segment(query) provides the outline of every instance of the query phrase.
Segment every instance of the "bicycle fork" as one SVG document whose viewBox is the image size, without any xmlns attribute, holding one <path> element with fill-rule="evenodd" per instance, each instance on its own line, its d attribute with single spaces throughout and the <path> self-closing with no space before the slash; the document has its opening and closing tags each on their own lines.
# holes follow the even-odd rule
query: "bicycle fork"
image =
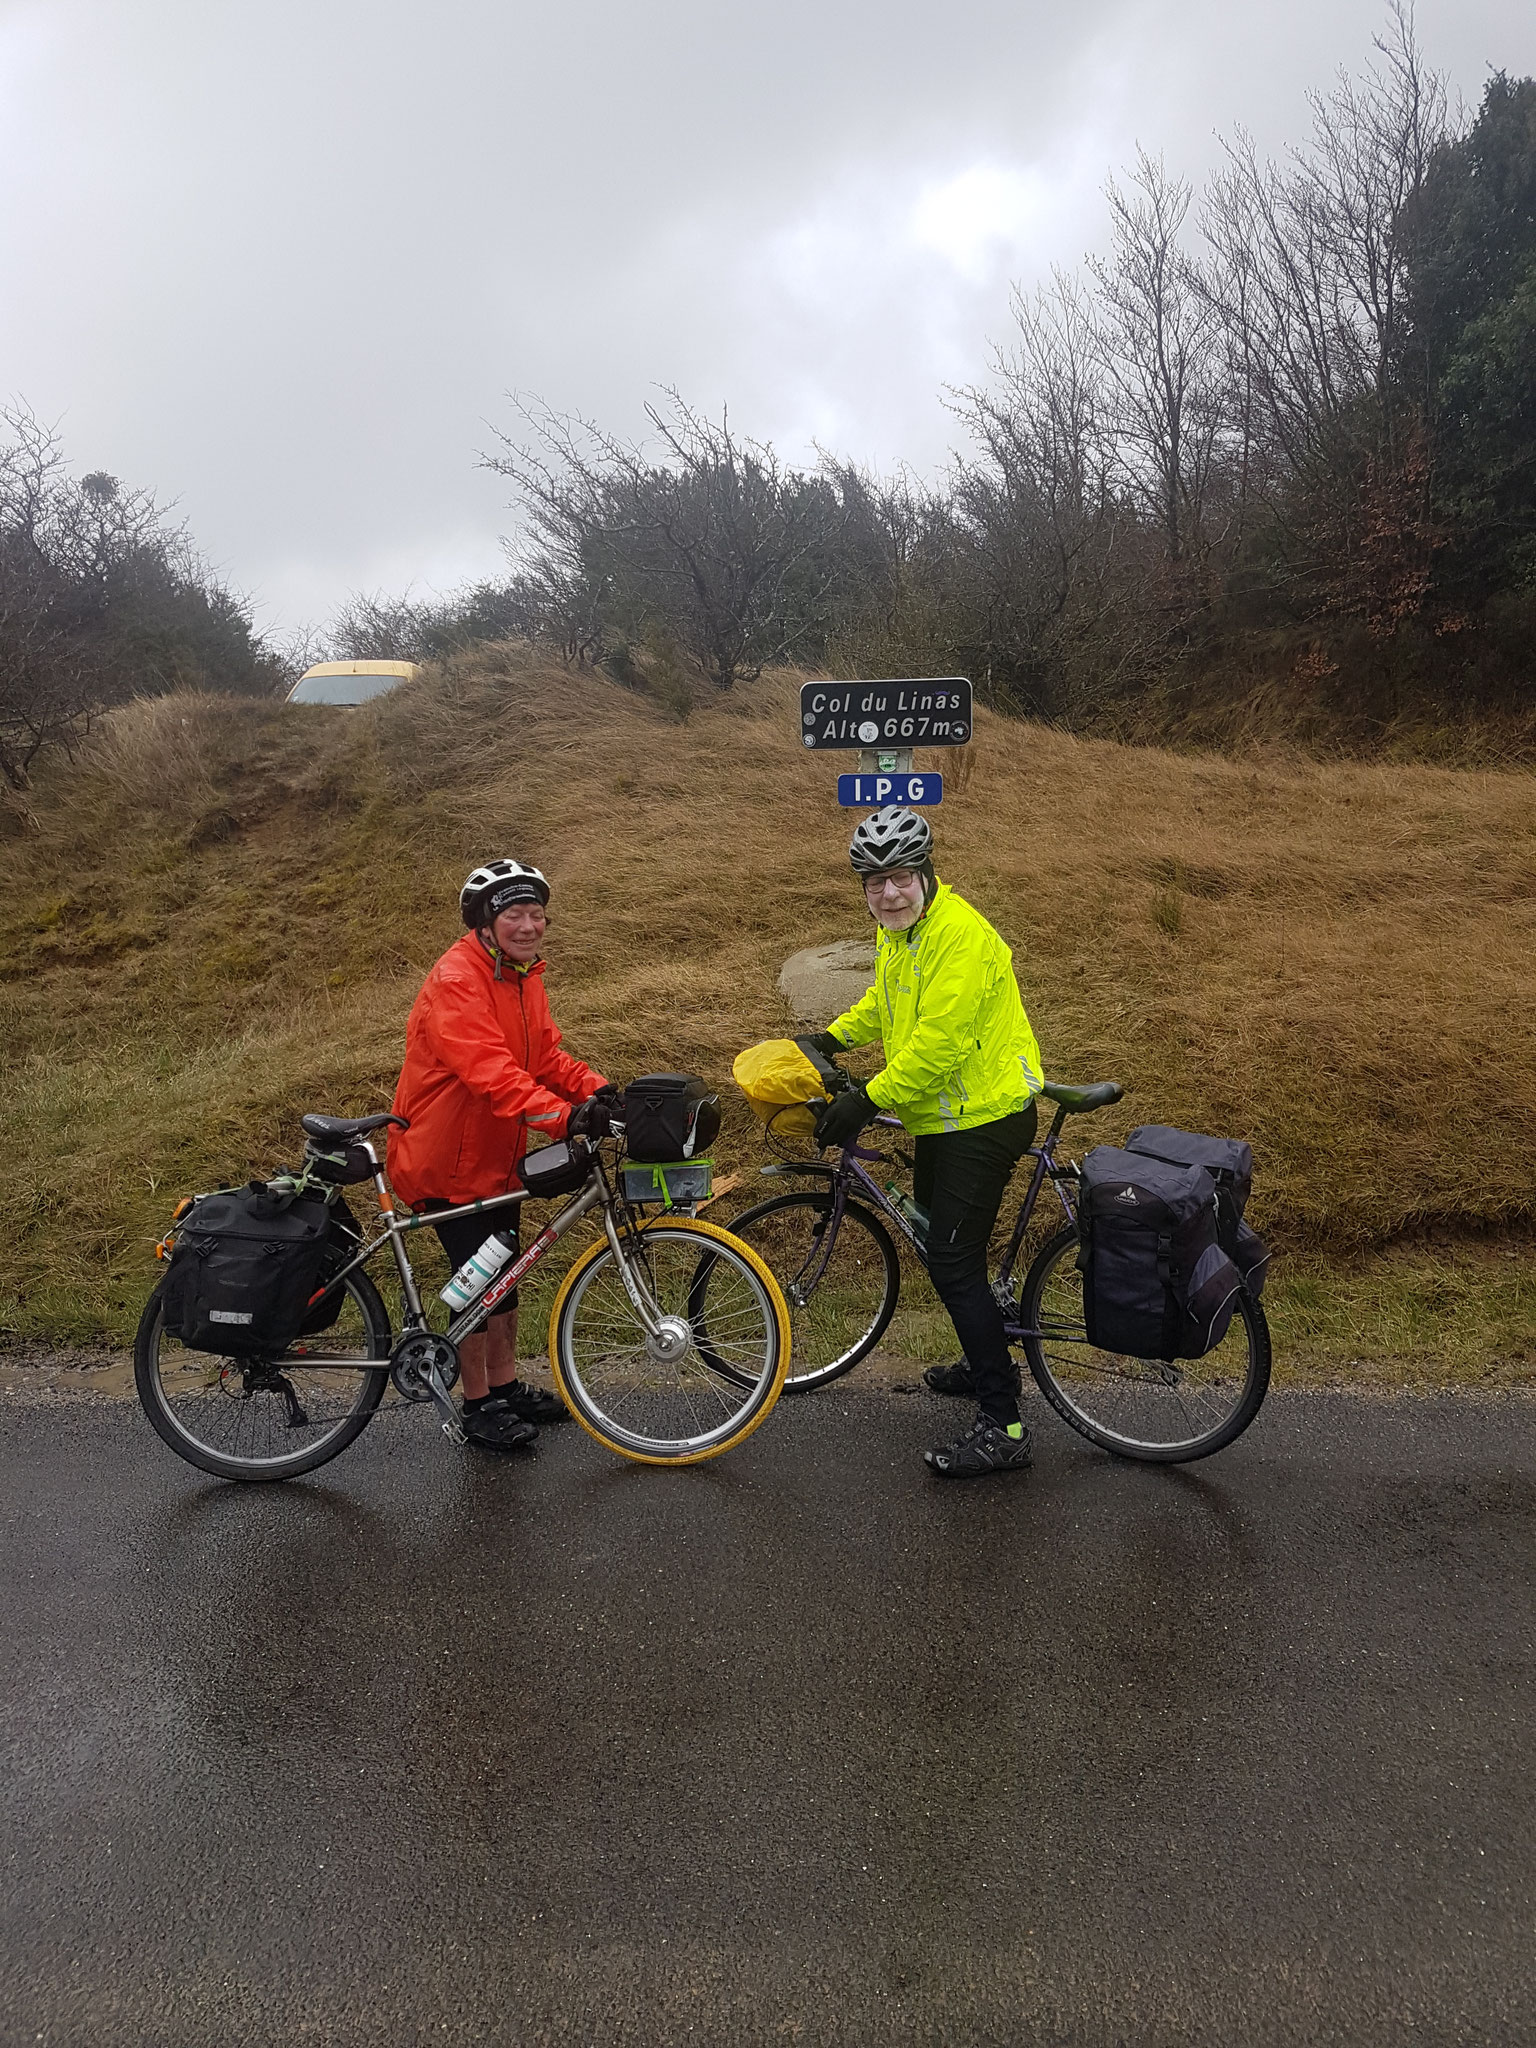
<svg viewBox="0 0 1536 2048">
<path fill-rule="evenodd" d="M 635 1275 L 620 1239 L 611 1208 L 605 1208 L 604 1227 L 622 1284 L 648 1339 L 655 1340 L 660 1336 L 663 1319 L 655 1303 L 648 1298 Z"/>
</svg>

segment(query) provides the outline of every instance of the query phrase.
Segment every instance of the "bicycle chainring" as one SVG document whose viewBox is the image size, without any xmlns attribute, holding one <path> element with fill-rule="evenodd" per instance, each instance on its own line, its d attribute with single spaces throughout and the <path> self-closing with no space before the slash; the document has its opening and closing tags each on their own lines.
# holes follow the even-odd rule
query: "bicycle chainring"
<svg viewBox="0 0 1536 2048">
<path fill-rule="evenodd" d="M 451 1389 L 459 1378 L 459 1360 L 457 1348 L 447 1337 L 430 1331 L 416 1331 L 405 1334 L 395 1345 L 390 1355 L 391 1380 L 397 1392 L 407 1402 L 424 1402 L 434 1399 L 430 1376 L 435 1367 L 444 1388 Z"/>
</svg>

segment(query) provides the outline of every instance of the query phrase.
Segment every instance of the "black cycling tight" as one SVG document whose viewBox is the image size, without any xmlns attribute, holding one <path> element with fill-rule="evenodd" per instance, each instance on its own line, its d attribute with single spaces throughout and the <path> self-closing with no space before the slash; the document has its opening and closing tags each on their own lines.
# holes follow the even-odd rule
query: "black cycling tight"
<svg viewBox="0 0 1536 2048">
<path fill-rule="evenodd" d="M 982 1410 L 1000 1423 L 1017 1422 L 1019 1374 L 1007 1347 L 1002 1313 L 988 1285 L 987 1248 L 1013 1168 L 1035 1138 L 1037 1108 L 1032 1102 L 1021 1111 L 972 1129 L 916 1137 L 913 1197 L 929 1211 L 928 1270 L 975 1375 Z"/>
</svg>

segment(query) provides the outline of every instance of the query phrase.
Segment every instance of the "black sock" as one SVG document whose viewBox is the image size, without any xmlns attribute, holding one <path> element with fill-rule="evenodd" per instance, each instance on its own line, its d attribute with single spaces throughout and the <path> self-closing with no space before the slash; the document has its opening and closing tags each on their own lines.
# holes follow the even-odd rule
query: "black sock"
<svg viewBox="0 0 1536 2048">
<path fill-rule="evenodd" d="M 510 1381 L 490 1386 L 487 1394 L 481 1397 L 465 1398 L 463 1404 L 464 1408 L 471 1411 L 476 1410 L 495 1400 L 507 1397 L 520 1385 L 516 1376 Z"/>
</svg>

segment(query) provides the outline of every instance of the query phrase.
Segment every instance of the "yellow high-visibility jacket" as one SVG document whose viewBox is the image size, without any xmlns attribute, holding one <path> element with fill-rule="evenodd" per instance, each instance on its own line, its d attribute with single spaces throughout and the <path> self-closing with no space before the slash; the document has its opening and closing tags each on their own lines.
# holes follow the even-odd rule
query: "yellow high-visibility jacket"
<svg viewBox="0 0 1536 2048">
<path fill-rule="evenodd" d="M 1020 1110 L 1042 1089 L 1041 1057 L 1013 973 L 1011 951 L 994 929 L 970 904 L 941 882 L 925 915 L 905 932 L 879 932 L 875 984 L 827 1028 L 848 1047 L 883 1038 L 888 1064 L 866 1086 L 872 1103 L 899 1116 L 909 1133 L 923 1135 L 976 1127 Z"/>
</svg>

